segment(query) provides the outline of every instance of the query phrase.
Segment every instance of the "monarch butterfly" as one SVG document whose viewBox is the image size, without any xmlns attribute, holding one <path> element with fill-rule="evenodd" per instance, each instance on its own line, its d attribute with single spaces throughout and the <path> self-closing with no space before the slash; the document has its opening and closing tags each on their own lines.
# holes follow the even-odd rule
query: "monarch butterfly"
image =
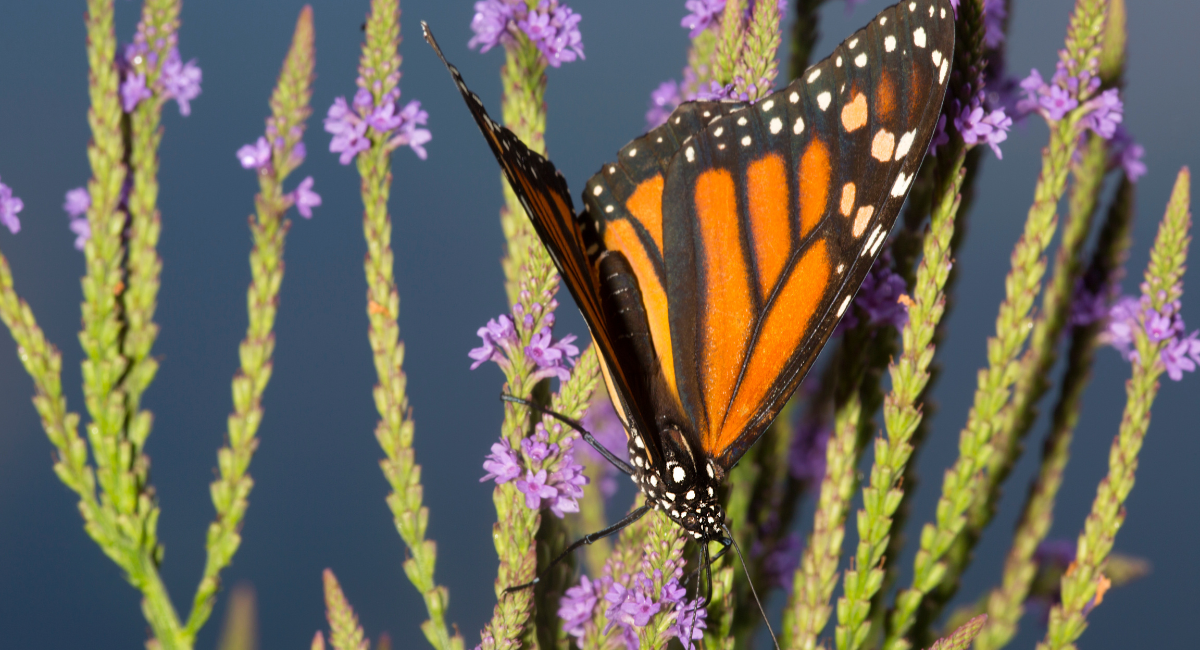
<svg viewBox="0 0 1200 650">
<path fill-rule="evenodd" d="M 954 48 L 954 14 L 949 0 L 911 0 L 889 7 L 788 86 L 753 103 L 698 101 L 681 104 L 662 125 L 630 143 L 584 185 L 582 213 L 576 214 L 565 180 L 552 164 L 490 118 L 423 24 L 425 37 L 448 68 L 482 132 L 586 320 L 598 351 L 605 383 L 627 433 L 631 464 L 604 455 L 633 477 L 647 502 L 616 524 L 573 543 L 565 553 L 634 522 L 652 508 L 661 510 L 707 549 L 709 541 L 732 544 L 715 488 L 768 426 L 805 375 L 879 254 L 925 155 L 940 114 Z M 583 434 L 602 453 L 608 451 Z"/>
</svg>

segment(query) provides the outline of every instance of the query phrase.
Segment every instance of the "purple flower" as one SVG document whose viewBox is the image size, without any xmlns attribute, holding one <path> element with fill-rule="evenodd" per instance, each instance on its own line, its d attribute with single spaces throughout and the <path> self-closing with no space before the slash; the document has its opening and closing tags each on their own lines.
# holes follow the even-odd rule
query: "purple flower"
<svg viewBox="0 0 1200 650">
<path fill-rule="evenodd" d="M 1002 154 L 998 144 L 1007 139 L 1008 131 L 1012 125 L 1012 119 L 1007 116 L 1003 107 L 986 113 L 982 105 L 983 97 L 982 93 L 975 97 L 971 104 L 955 118 L 954 124 L 966 144 L 971 145 L 985 143 L 990 146 L 998 158 L 1002 159 Z"/>
<path fill-rule="evenodd" d="M 1138 361 L 1138 353 L 1135 348 L 1136 332 L 1141 329 L 1151 344 L 1163 343 L 1160 358 L 1169 377 L 1176 382 L 1182 380 L 1183 372 L 1194 372 L 1200 362 L 1200 330 L 1185 335 L 1186 328 L 1181 312 L 1181 303 L 1177 300 L 1163 306 L 1161 310 L 1152 309 L 1148 295 L 1139 298 L 1123 297 L 1117 301 L 1109 311 L 1109 323 L 1103 339 L 1118 350 L 1127 361 Z"/>
<path fill-rule="evenodd" d="M 532 509 L 540 509 L 543 500 L 552 499 L 557 496 L 557 490 L 547 483 L 549 475 L 545 469 L 541 469 L 537 473 L 527 470 L 525 478 L 516 481 L 516 488 L 526 495 L 526 506 Z"/>
<path fill-rule="evenodd" d="M 20 222 L 17 214 L 24 208 L 23 201 L 18 197 L 14 196 L 11 188 L 0 181 L 0 223 L 9 229 L 11 233 L 15 234 L 19 232 L 20 228 Z"/>
<path fill-rule="evenodd" d="M 289 154 L 289 164 L 293 167 L 299 166 L 303 162 L 306 157 L 306 147 L 303 141 L 297 141 Z"/>
<path fill-rule="evenodd" d="M 301 181 L 290 197 L 301 216 L 308 218 L 312 218 L 312 207 L 321 205 L 322 201 L 320 196 L 311 189 L 313 185 L 314 181 L 313 177 L 309 176 Z"/>
<path fill-rule="evenodd" d="M 789 473 L 795 479 L 809 482 L 822 480 L 825 472 L 826 447 L 832 431 L 818 422 L 811 420 L 804 420 L 799 426 L 798 430 L 793 438 L 789 452 Z"/>
<path fill-rule="evenodd" d="M 71 218 L 77 218 L 85 215 L 91 204 L 90 195 L 86 187 L 77 187 L 66 192 L 63 208 Z"/>
<path fill-rule="evenodd" d="M 483 482 L 493 478 L 498 485 L 514 479 L 520 475 L 522 470 L 517 456 L 506 439 L 502 438 L 500 442 L 494 443 L 491 447 L 491 452 L 483 464 L 484 469 L 489 473 L 479 480 Z"/>
<path fill-rule="evenodd" d="M 86 243 L 90 238 L 91 234 L 90 225 L 86 218 L 78 218 L 70 220 L 69 228 L 76 236 L 74 243 L 74 247 L 78 250 L 82 251 L 85 247 Z"/>
<path fill-rule="evenodd" d="M 604 395 L 594 400 L 582 420 L 585 429 L 591 433 L 595 440 L 619 458 L 628 461 L 628 446 L 623 426 L 608 396 Z M 615 476 L 617 469 L 581 437 L 574 439 L 573 452 L 577 457 L 581 455 L 588 460 L 599 465 L 602 469 L 599 485 L 601 493 L 606 499 L 616 493 L 617 485 Z"/>
<path fill-rule="evenodd" d="M 1107 286 L 1096 292 L 1089 290 L 1081 277 L 1076 283 L 1069 319 L 1069 324 L 1073 326 L 1086 326 L 1099 321 L 1107 317 L 1109 309 L 1108 305 L 1109 293 Z"/>
<path fill-rule="evenodd" d="M 269 143 L 265 137 L 260 136 L 256 142 L 245 145 L 238 149 L 236 154 L 241 165 L 246 169 L 261 169 L 269 163 L 271 158 L 271 148 Z"/>
<path fill-rule="evenodd" d="M 400 146 L 409 146 L 422 161 L 428 157 L 423 145 L 432 139 L 430 130 L 417 127 L 428 123 L 428 113 L 420 109 L 420 101 L 414 100 L 408 103 L 399 115 L 400 123 L 395 134 L 389 142 L 389 147 L 394 148 Z"/>
<path fill-rule="evenodd" d="M 582 638 L 584 634 L 584 627 L 590 620 L 599 598 L 600 581 L 592 581 L 584 574 L 577 586 L 567 589 L 560 601 L 558 615 L 563 621 L 563 628 L 566 633 L 578 639 Z"/>
<path fill-rule="evenodd" d="M 1123 119 L 1123 104 L 1116 88 L 1106 90 L 1086 104 L 1092 110 L 1084 119 L 1084 125 L 1106 140 L 1113 138 L 1117 128 Z"/>
<path fill-rule="evenodd" d="M 545 327 L 531 338 L 530 344 L 525 347 L 525 355 L 536 364 L 539 369 L 534 376 L 539 377 L 547 377 L 554 376 L 565 382 L 570 378 L 570 369 L 574 364 L 575 358 L 579 353 L 579 349 L 572 344 L 576 337 L 572 335 L 568 335 L 556 342 L 552 342 L 552 336 L 549 327 Z"/>
<path fill-rule="evenodd" d="M 1068 90 L 1055 85 L 1048 87 L 1046 92 L 1042 94 L 1038 101 L 1041 107 L 1047 111 L 1049 120 L 1056 121 L 1061 120 L 1066 113 L 1078 106 L 1078 102 L 1075 98 L 1071 96 Z"/>
<path fill-rule="evenodd" d="M 928 149 L 928 155 L 936 155 L 938 147 L 949 143 L 949 136 L 946 130 L 947 116 L 943 113 L 939 118 L 935 127 L 935 131 L 931 139 Z"/>
<path fill-rule="evenodd" d="M 1123 125 L 1118 125 L 1110 142 L 1110 157 L 1109 166 L 1114 168 L 1119 165 L 1124 171 L 1127 178 L 1134 183 L 1148 171 L 1142 160 L 1146 151 L 1141 145 L 1135 142 Z"/>
<path fill-rule="evenodd" d="M 676 638 L 680 640 L 686 650 L 690 650 L 695 645 L 691 642 L 703 639 L 703 632 L 707 627 L 706 623 L 707 609 L 703 606 L 704 602 L 703 597 L 690 601 L 684 601 L 677 610 L 675 623 L 670 629 Z"/>
<path fill-rule="evenodd" d="M 534 437 L 522 439 L 521 444 L 522 449 L 525 454 L 536 466 L 540 466 L 550 456 L 558 453 L 559 449 L 558 444 L 548 444 L 548 435 L 543 426 L 539 423 Z"/>
<path fill-rule="evenodd" d="M 175 99 L 181 115 L 186 116 L 190 115 L 190 101 L 198 96 L 201 91 L 202 72 L 194 59 L 186 63 L 182 62 L 177 48 L 172 48 L 164 61 L 160 77 L 166 97 Z"/>
<path fill-rule="evenodd" d="M 650 595 L 644 590 L 652 584 L 648 579 L 642 578 L 642 588 L 633 591 L 632 596 L 626 598 L 620 607 L 620 611 L 634 627 L 645 627 L 649 622 L 651 617 L 661 611 L 661 604 L 653 601 Z"/>
<path fill-rule="evenodd" d="M 908 315 L 907 306 L 901 301 L 906 289 L 905 281 L 891 269 L 890 256 L 886 251 L 875 264 L 865 278 L 854 300 L 855 310 L 850 310 L 838 325 L 838 329 L 842 331 L 857 326 L 858 320 L 857 311 L 861 310 L 867 317 L 869 325 L 876 326 L 890 325 L 900 330 L 907 321 Z"/>
<path fill-rule="evenodd" d="M 120 86 L 120 92 L 123 111 L 130 114 L 141 100 L 152 98 L 152 93 L 146 86 L 146 78 L 145 74 L 133 74 L 127 76 Z"/>
<path fill-rule="evenodd" d="M 324 120 L 324 129 L 333 135 L 330 144 L 330 153 L 340 153 L 339 162 L 344 165 L 349 164 L 359 152 L 363 151 L 370 147 L 370 141 L 365 137 L 367 125 L 357 113 L 349 108 L 344 97 L 337 97 L 327 112 L 327 116 Z"/>
<path fill-rule="evenodd" d="M 797 533 L 791 532 L 777 542 L 774 548 L 766 555 L 762 566 L 769 586 L 776 587 L 783 587 L 790 592 L 793 583 L 791 579 L 798 565 L 802 548 L 801 538 Z"/>
<path fill-rule="evenodd" d="M 490 320 L 487 324 L 477 330 L 477 335 L 482 339 L 482 346 L 471 350 L 467 355 L 476 361 L 471 365 L 471 369 L 475 369 L 487 361 L 495 361 L 499 363 L 507 363 L 507 359 L 501 351 L 506 351 L 512 348 L 519 340 L 512 320 L 506 315 L 501 314 L 497 319 Z"/>
<path fill-rule="evenodd" d="M 681 26 L 690 30 L 689 37 L 694 39 L 706 29 L 717 21 L 725 7 L 725 0 L 687 0 L 684 7 L 690 12 L 681 20 Z"/>
<path fill-rule="evenodd" d="M 583 474 L 583 466 L 575 462 L 570 448 L 568 448 L 561 461 L 560 469 L 551 475 L 551 482 L 556 490 L 556 492 L 550 505 L 551 512 L 561 519 L 568 512 L 579 512 L 578 499 L 583 496 L 583 486 L 589 482 L 588 477 Z"/>
<path fill-rule="evenodd" d="M 679 84 L 674 80 L 669 80 L 660 84 L 658 88 L 651 93 L 650 107 L 645 116 L 648 131 L 664 124 L 671 113 L 682 101 Z"/>
<path fill-rule="evenodd" d="M 1171 341 L 1164 349 L 1162 353 L 1162 359 L 1168 376 L 1175 381 L 1181 381 L 1184 372 L 1195 372 L 1200 362 L 1200 330 L 1196 330 L 1186 337 L 1181 337 Z"/>
<path fill-rule="evenodd" d="M 983 15 L 985 30 L 984 42 L 988 49 L 994 49 L 1000 46 L 1005 40 L 1004 23 L 1006 16 L 1005 0 L 984 0 L 984 11 Z M 957 2 L 955 7 L 957 12 Z"/>
<path fill-rule="evenodd" d="M 1076 560 L 1076 541 L 1067 539 L 1044 540 L 1035 550 L 1034 559 L 1036 563 L 1042 566 L 1053 565 L 1063 570 Z"/>
<path fill-rule="evenodd" d="M 375 108 L 366 118 L 367 124 L 379 131 L 384 132 L 390 131 L 400 126 L 404 121 L 401 116 L 395 114 L 396 109 L 394 100 L 389 97 L 385 97 L 383 104 Z M 359 97 L 356 94 L 355 103 L 357 106 Z M 360 89 L 359 94 L 363 94 L 364 89 Z M 368 101 L 371 96 L 367 92 Z"/>
<path fill-rule="evenodd" d="M 523 31 L 545 56 L 548 64 L 553 67 L 559 67 L 562 63 L 584 58 L 581 36 L 578 26 L 581 16 L 556 0 L 541 0 L 536 8 L 517 20 L 517 26 Z"/>
<path fill-rule="evenodd" d="M 512 3 L 501 0 L 481 0 L 475 3 L 475 13 L 472 19 L 471 26 L 474 35 L 468 43 L 468 47 L 473 49 L 478 46 L 481 52 L 486 52 L 508 38 L 508 26 L 513 20 L 518 7 Z M 524 3 L 520 2 L 520 9 L 524 10 Z"/>
</svg>

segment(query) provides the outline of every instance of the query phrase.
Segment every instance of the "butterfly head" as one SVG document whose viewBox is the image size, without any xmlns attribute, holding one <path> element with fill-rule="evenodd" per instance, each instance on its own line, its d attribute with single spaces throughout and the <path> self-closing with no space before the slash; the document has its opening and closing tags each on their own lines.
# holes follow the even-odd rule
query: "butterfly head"
<svg viewBox="0 0 1200 650">
<path fill-rule="evenodd" d="M 675 426 L 667 426 L 656 439 L 659 454 L 647 450 L 647 442 L 638 431 L 630 432 L 629 453 L 635 472 L 632 478 L 637 486 L 647 496 L 647 503 L 662 511 L 697 540 L 706 541 L 722 541 L 726 536 L 724 532 L 725 514 L 718 500 L 716 488 L 722 473 L 711 458 L 693 454 L 685 436 Z"/>
</svg>

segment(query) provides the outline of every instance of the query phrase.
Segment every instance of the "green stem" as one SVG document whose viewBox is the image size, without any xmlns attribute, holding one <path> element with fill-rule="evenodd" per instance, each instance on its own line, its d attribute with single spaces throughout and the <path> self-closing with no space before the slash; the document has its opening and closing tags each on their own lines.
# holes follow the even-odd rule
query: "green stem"
<svg viewBox="0 0 1200 650">
<path fill-rule="evenodd" d="M 1144 329 L 1145 323 L 1139 322 L 1134 330 L 1137 355 L 1133 360 L 1131 377 L 1126 383 L 1127 401 L 1118 434 L 1111 445 L 1108 474 L 1099 484 L 1093 505 L 1077 541 L 1076 560 L 1061 579 L 1062 601 L 1051 610 L 1046 636 L 1038 646 L 1039 650 L 1073 650 L 1077 639 L 1087 627 L 1086 614 L 1100 602 L 1108 581 L 1102 572 L 1125 516 L 1124 504 L 1134 484 L 1139 454 L 1150 423 L 1150 411 L 1159 387 L 1158 378 L 1164 370 L 1161 354 L 1171 339 L 1152 343 Z M 1183 271 L 1190 237 L 1189 189 L 1190 174 L 1185 167 L 1179 174 L 1151 253 L 1151 259 L 1146 271 L 1143 295 L 1148 299 L 1150 307 L 1158 312 L 1181 296 Z"/>
</svg>

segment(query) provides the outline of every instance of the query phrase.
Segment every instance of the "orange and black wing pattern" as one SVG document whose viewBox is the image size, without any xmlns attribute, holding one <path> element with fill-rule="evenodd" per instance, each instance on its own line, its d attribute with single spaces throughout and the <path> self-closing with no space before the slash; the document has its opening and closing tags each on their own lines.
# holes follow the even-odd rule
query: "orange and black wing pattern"
<svg viewBox="0 0 1200 650">
<path fill-rule="evenodd" d="M 762 433 L 805 374 L 849 304 L 888 236 L 934 133 L 948 79 L 954 45 L 954 15 L 948 0 L 913 0 L 887 9 L 785 88 L 753 104 L 704 102 L 683 104 L 664 125 L 622 148 L 617 161 L 604 167 L 584 188 L 583 204 L 604 249 L 622 253 L 638 282 L 653 350 L 661 368 L 656 373 L 653 412 L 682 415 L 684 432 L 723 469 L 728 469 Z"/>
<path fill-rule="evenodd" d="M 653 365 L 653 354 L 646 335 L 642 307 L 626 263 L 618 251 L 606 251 L 599 241 L 591 219 L 575 214 L 567 185 L 560 172 L 543 156 L 530 150 L 515 134 L 490 118 L 477 95 L 468 89 L 458 70 L 445 59 L 427 25 L 422 23 L 425 38 L 449 70 L 473 117 L 487 140 L 509 183 L 528 214 L 538 235 L 549 251 L 569 290 L 583 314 L 599 350 L 604 379 L 627 428 L 646 432 L 653 416 L 649 415 L 650 396 L 655 393 L 652 375 L 643 369 Z"/>
</svg>

